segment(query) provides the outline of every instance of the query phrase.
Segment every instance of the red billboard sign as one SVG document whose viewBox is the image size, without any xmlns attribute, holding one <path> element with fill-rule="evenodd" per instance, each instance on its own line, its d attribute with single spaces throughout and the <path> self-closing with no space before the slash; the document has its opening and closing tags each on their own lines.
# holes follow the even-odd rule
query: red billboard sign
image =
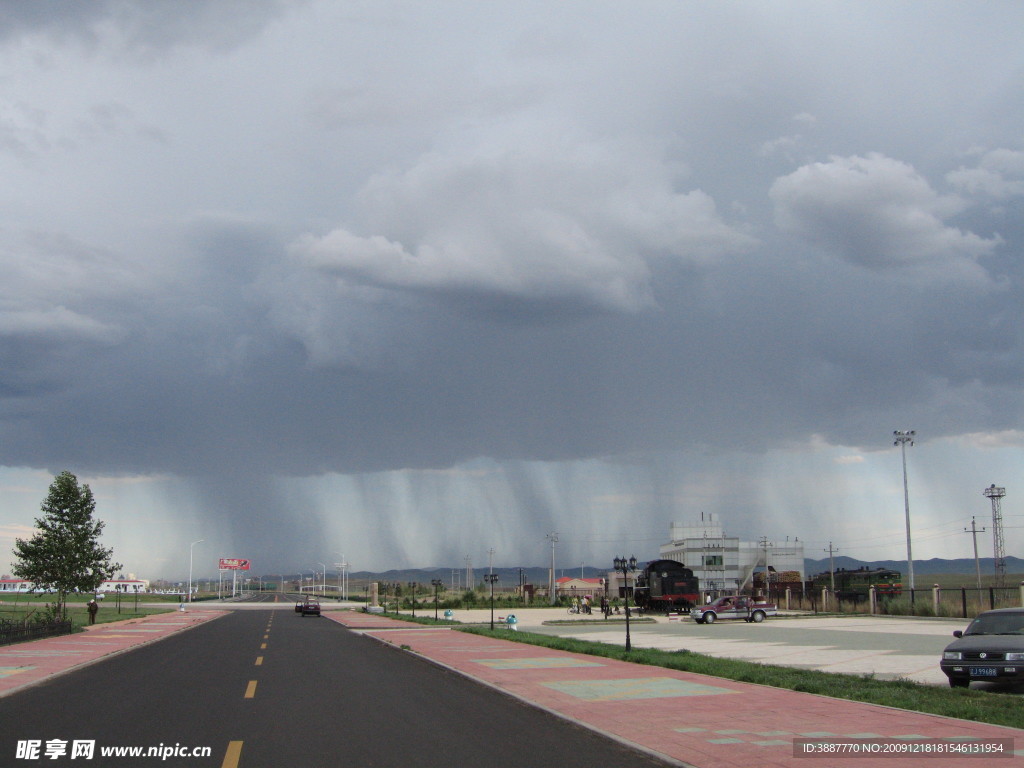
<svg viewBox="0 0 1024 768">
<path fill-rule="evenodd" d="M 236 558 L 221 558 L 219 561 L 219 570 L 250 570 L 250 562 L 248 559 Z"/>
</svg>

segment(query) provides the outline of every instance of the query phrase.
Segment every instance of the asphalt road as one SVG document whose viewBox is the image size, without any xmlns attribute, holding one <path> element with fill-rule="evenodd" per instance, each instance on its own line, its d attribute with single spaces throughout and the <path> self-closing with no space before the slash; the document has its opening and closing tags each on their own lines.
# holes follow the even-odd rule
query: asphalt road
<svg viewBox="0 0 1024 768">
<path fill-rule="evenodd" d="M 383 766 L 487 766 L 619 768 L 662 765 L 647 756 L 424 661 L 347 630 L 334 622 L 281 609 L 237 611 L 201 626 L 0 699 L 0 765 L 193 766 L 297 768 Z M 102 747 L 162 747 L 160 757 L 101 757 Z M 74 740 L 95 743 L 94 759 L 71 758 Z M 31 739 L 40 742 L 39 759 L 19 759 L 16 753 Z M 66 754 L 47 760 L 44 750 L 55 739 L 67 742 Z M 173 756 L 195 748 L 209 748 L 209 756 Z"/>
</svg>

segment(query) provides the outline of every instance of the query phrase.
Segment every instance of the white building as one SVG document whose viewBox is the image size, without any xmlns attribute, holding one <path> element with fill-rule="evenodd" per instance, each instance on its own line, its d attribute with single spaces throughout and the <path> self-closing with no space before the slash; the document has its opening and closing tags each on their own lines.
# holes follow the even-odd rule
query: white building
<svg viewBox="0 0 1024 768">
<path fill-rule="evenodd" d="M 144 593 L 149 591 L 149 581 L 144 579 L 127 578 L 129 579 L 112 579 L 104 582 L 97 588 L 97 593 L 115 593 L 119 591 L 127 594 Z M 27 580 L 5 577 L 0 580 L 0 593 L 29 593 L 35 591 L 35 585 Z"/>
<path fill-rule="evenodd" d="M 671 540 L 660 547 L 660 557 L 679 562 L 691 569 L 700 580 L 700 589 L 705 592 L 740 591 L 750 586 L 757 571 L 768 571 L 772 582 L 783 572 L 797 572 L 801 583 L 804 579 L 804 560 L 803 543 L 798 540 L 779 542 L 745 542 L 736 537 L 726 536 L 716 513 L 702 514 L 700 520 L 690 524 L 672 523 L 670 529 Z"/>
<path fill-rule="evenodd" d="M 115 593 L 119 591 L 123 593 L 144 593 L 149 591 L 149 581 L 144 579 L 129 578 L 127 579 L 113 579 L 105 581 L 98 587 L 97 593 Z"/>
</svg>

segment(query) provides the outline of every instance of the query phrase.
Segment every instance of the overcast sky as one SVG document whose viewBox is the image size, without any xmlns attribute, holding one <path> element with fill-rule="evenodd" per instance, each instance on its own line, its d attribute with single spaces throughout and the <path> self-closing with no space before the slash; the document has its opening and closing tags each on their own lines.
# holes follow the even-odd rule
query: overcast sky
<svg viewBox="0 0 1024 768">
<path fill-rule="evenodd" d="M 216 557 L 249 557 L 259 573 L 308 570 L 346 558 L 355 570 L 466 565 L 543 565 L 550 558 L 545 533 L 559 531 L 559 567 L 606 566 L 619 553 L 651 560 L 672 524 L 718 512 L 729 535 L 803 540 L 810 558 L 829 546 L 864 560 L 906 557 L 902 469 L 892 430 L 916 429 L 919 440 L 907 453 L 915 558 L 971 557 L 970 516 L 978 516 L 980 554 L 992 556 L 989 484 L 1004 485 L 1007 553 L 1021 556 L 1024 440 L 1024 53 L 1020 2 L 557 2 L 44 2 L 7 0 L 0 9 L 0 566 L 17 536 L 27 536 L 54 474 L 67 469 L 92 486 L 116 557 L 140 577 L 184 576 L 193 540 L 198 574 L 214 574 Z"/>
</svg>

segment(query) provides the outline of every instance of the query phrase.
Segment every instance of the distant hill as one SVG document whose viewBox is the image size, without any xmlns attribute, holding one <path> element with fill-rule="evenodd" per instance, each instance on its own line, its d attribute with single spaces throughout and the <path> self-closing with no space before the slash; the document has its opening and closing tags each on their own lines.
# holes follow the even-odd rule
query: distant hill
<svg viewBox="0 0 1024 768">
<path fill-rule="evenodd" d="M 933 574 L 958 574 L 973 575 L 977 572 L 974 558 L 948 559 L 933 558 L 926 560 L 914 560 L 914 576 Z M 907 569 L 906 560 L 861 561 L 845 556 L 834 557 L 835 568 L 840 569 L 855 570 L 862 567 L 891 569 L 905 573 Z M 810 576 L 829 571 L 829 558 L 819 560 L 805 559 L 805 573 Z M 1014 557 L 1006 557 L 1006 573 L 1024 573 L 1024 560 Z M 994 558 L 978 558 L 982 575 L 992 574 L 994 570 Z"/>
</svg>

